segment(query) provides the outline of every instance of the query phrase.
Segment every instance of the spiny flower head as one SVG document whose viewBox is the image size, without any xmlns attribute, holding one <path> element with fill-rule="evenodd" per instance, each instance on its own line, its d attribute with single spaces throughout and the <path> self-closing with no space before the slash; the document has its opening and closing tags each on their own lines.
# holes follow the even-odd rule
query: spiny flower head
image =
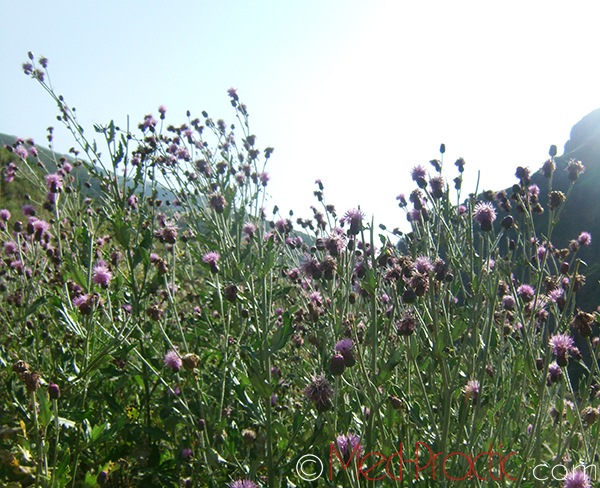
<svg viewBox="0 0 600 488">
<path fill-rule="evenodd" d="M 304 389 L 304 394 L 315 406 L 319 412 L 323 412 L 332 408 L 331 400 L 333 397 L 333 391 L 329 382 L 324 375 L 320 375 L 313 378 L 312 382 Z"/>
<path fill-rule="evenodd" d="M 528 302 L 532 300 L 534 298 L 535 292 L 535 291 L 531 285 L 527 284 L 522 284 L 517 290 L 517 294 L 524 302 Z"/>
<path fill-rule="evenodd" d="M 58 193 L 63 187 L 63 182 L 62 177 L 58 174 L 50 174 L 45 176 L 46 182 L 46 186 L 51 193 Z"/>
<path fill-rule="evenodd" d="M 580 246 L 586 245 L 590 245 L 592 241 L 592 238 L 590 233 L 586 232 L 582 232 L 579 236 L 578 238 L 578 242 Z"/>
<path fill-rule="evenodd" d="M 427 176 L 427 171 L 425 167 L 421 165 L 416 165 L 418 166 L 413 167 L 411 171 L 411 176 L 412 180 L 416 182 L 421 186 L 421 180 L 424 181 Z"/>
<path fill-rule="evenodd" d="M 573 338 L 568 335 L 564 334 L 558 334 L 551 336 L 549 343 L 553 353 L 556 358 L 558 365 L 563 367 L 567 365 L 568 361 L 566 354 L 577 355 L 579 352 L 575 345 Z"/>
<path fill-rule="evenodd" d="M 349 461 L 352 455 L 358 446 L 358 454 L 362 455 L 364 451 L 364 447 L 360 445 L 360 437 L 355 434 L 348 433 L 347 435 L 341 434 L 337 436 L 336 441 L 339 451 L 339 453 L 342 457 L 345 463 Z"/>
<path fill-rule="evenodd" d="M 235 481 L 229 485 L 229 488 L 259 488 L 257 484 L 249 480 L 237 480 Z"/>
<path fill-rule="evenodd" d="M 217 273 L 219 269 L 217 264 L 219 259 L 220 259 L 220 254 L 214 251 L 212 251 L 205 254 L 202 259 L 204 263 L 208 264 L 212 273 Z"/>
<path fill-rule="evenodd" d="M 473 214 L 473 218 L 481 227 L 483 231 L 487 232 L 492 230 L 492 224 L 495 220 L 497 216 L 495 209 L 491 202 L 478 202 L 475 207 Z"/>
<path fill-rule="evenodd" d="M 550 386 L 550 385 L 559 381 L 562 375 L 562 370 L 561 368 L 556 361 L 553 361 L 548 367 L 547 385 Z"/>
<path fill-rule="evenodd" d="M 590 479 L 588 475 L 585 471 L 577 470 L 573 469 L 573 470 L 567 473 L 564 479 L 563 483 L 562 488 L 591 488 L 591 483 Z"/>
<path fill-rule="evenodd" d="M 182 365 L 182 361 L 177 352 L 171 349 L 165 356 L 163 362 L 166 367 L 170 368 L 174 371 L 179 371 Z"/>
<path fill-rule="evenodd" d="M 344 216 L 341 220 L 342 223 L 347 223 L 350 225 L 350 229 L 348 230 L 348 234 L 353 235 L 357 235 L 362 229 L 362 221 L 364 218 L 363 212 L 359 209 L 354 208 L 347 211 Z"/>
<path fill-rule="evenodd" d="M 101 286 L 105 288 L 109 286 L 111 280 L 112 280 L 113 275 L 112 273 L 104 262 L 100 262 L 93 268 L 92 281 L 96 284 Z"/>
<path fill-rule="evenodd" d="M 577 180 L 580 175 L 585 172 L 585 168 L 583 164 L 579 161 L 571 159 L 568 164 L 565 170 L 568 174 L 569 179 L 573 182 Z"/>
</svg>

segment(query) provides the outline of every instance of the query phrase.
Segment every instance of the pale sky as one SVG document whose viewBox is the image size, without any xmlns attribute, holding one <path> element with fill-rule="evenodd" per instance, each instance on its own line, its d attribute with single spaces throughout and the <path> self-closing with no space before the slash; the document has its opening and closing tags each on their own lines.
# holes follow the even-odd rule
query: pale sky
<svg viewBox="0 0 600 488">
<path fill-rule="evenodd" d="M 128 114 L 133 126 L 163 103 L 167 108 L 167 121 L 176 125 L 184 122 L 187 108 L 197 117 L 203 109 L 229 123 L 236 121 L 225 91 L 233 86 L 250 111 L 251 128 L 260 147 L 276 147 L 269 166 L 271 202 L 284 210 L 294 209 L 296 216 L 310 216 L 315 178 L 324 180 L 327 202 L 335 204 L 340 214 L 356 205 L 390 227 L 406 227 L 405 214 L 396 206 L 395 195 L 412 190 L 409 169 L 439 156 L 439 143 L 446 143 L 446 174 L 450 180 L 456 176 L 454 160 L 463 156 L 468 164 L 464 190 L 473 192 L 478 169 L 481 173 L 480 189 L 498 189 L 513 184 L 515 167 L 522 164 L 537 170 L 547 157 L 550 144 L 557 144 L 560 156 L 572 125 L 600 105 L 598 20 L 600 12 L 599 2 L 507 1 L 500 2 L 470 1 L 314 0 L 232 0 L 57 2 L 21 0 L 2 4 L 3 26 L 0 32 L 0 131 L 45 143 L 45 130 L 50 124 L 58 128 L 55 105 L 39 86 L 20 71 L 28 51 L 48 57 L 52 84 L 75 108 L 89 136 L 95 123 L 106 124 L 111 118 L 124 127 Z M 66 152 L 72 144 L 67 133 L 58 131 L 55 140 L 57 150 Z"/>
</svg>

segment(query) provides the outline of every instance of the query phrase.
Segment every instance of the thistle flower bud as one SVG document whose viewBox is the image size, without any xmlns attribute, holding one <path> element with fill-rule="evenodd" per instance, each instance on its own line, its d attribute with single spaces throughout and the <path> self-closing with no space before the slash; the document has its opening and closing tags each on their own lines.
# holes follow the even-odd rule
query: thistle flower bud
<svg viewBox="0 0 600 488">
<path fill-rule="evenodd" d="M 187 354 L 186 354 L 180 359 L 182 359 L 182 363 L 185 368 L 190 371 L 196 368 L 198 365 L 200 361 L 200 357 L 198 355 L 191 353 Z"/>
<path fill-rule="evenodd" d="M 588 427 L 594 424 L 598 418 L 600 414 L 599 409 L 588 406 L 581 413 L 582 420 L 586 423 Z"/>
<path fill-rule="evenodd" d="M 96 481 L 98 485 L 104 485 L 106 482 L 108 478 L 108 473 L 102 469 L 97 476 Z"/>
<path fill-rule="evenodd" d="M 398 410 L 402 410 L 403 406 L 402 400 L 397 397 L 389 395 L 388 399 L 393 409 L 398 411 Z"/>
<path fill-rule="evenodd" d="M 344 373 L 346 367 L 345 362 L 344 356 L 341 354 L 335 354 L 332 358 L 330 364 L 330 371 L 333 376 L 338 376 Z"/>
<path fill-rule="evenodd" d="M 59 386 L 53 383 L 50 383 L 48 387 L 48 392 L 50 399 L 54 400 L 58 400 L 60 397 L 60 391 Z"/>
<path fill-rule="evenodd" d="M 30 392 L 36 392 L 39 387 L 40 374 L 36 371 L 33 372 L 27 371 L 22 374 L 22 378 L 26 385 L 27 390 Z"/>
</svg>

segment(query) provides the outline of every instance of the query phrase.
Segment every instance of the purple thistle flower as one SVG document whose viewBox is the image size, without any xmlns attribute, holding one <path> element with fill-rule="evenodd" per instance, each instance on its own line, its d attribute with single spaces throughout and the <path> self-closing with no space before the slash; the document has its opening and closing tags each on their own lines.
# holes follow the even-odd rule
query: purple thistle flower
<svg viewBox="0 0 600 488">
<path fill-rule="evenodd" d="M 468 400 L 472 398 L 474 404 L 476 403 L 480 390 L 480 383 L 476 380 L 469 380 L 465 388 L 465 399 Z"/>
<path fill-rule="evenodd" d="M 358 448 L 358 453 L 360 457 L 364 451 L 364 447 L 360 445 L 360 437 L 355 434 L 350 434 L 350 433 L 346 435 L 342 434 L 337 436 L 336 441 L 339 451 L 339 453 L 342 457 L 345 464 L 351 459 L 353 452 Z"/>
<path fill-rule="evenodd" d="M 559 288 L 556 289 L 551 291 L 549 295 L 549 297 L 550 301 L 554 303 L 558 303 L 563 299 L 564 295 L 564 290 L 563 290 Z"/>
<path fill-rule="evenodd" d="M 253 223 L 249 222 L 246 222 L 243 226 L 242 230 L 244 234 L 245 234 L 250 238 L 254 237 L 253 236 L 256 231 L 256 227 Z"/>
<path fill-rule="evenodd" d="M 561 368 L 556 361 L 553 361 L 548 367 L 547 385 L 549 386 L 553 383 L 555 383 L 559 381 L 562 375 L 562 370 Z"/>
<path fill-rule="evenodd" d="M 343 356 L 346 367 L 351 367 L 356 364 L 356 360 L 352 352 L 353 345 L 353 341 L 348 338 L 340 341 L 335 344 L 334 349 L 338 352 Z"/>
<path fill-rule="evenodd" d="M 219 270 L 217 263 L 220 258 L 220 254 L 216 252 L 212 251 L 205 254 L 202 259 L 204 263 L 208 264 L 212 273 L 217 273 Z"/>
<path fill-rule="evenodd" d="M 415 267 L 419 273 L 421 273 L 427 275 L 433 270 L 433 267 L 429 258 L 424 256 L 420 257 L 418 257 L 415 262 Z"/>
<path fill-rule="evenodd" d="M 8 242 L 4 242 L 3 247 L 4 245 L 4 250 L 5 254 L 10 255 L 15 254 L 17 250 L 17 246 L 14 242 L 10 241 L 6 241 Z"/>
<path fill-rule="evenodd" d="M 132 195 L 128 198 L 127 203 L 133 208 L 137 208 L 137 204 L 138 200 L 137 196 L 133 195 Z"/>
<path fill-rule="evenodd" d="M 266 187 L 270 178 L 269 174 L 267 172 L 263 172 L 258 174 L 258 178 L 259 178 L 263 187 Z"/>
<path fill-rule="evenodd" d="M 1 211 L 0 209 L 0 220 L 4 221 L 5 222 L 11 219 L 11 215 L 10 211 L 6 209 L 2 209 Z"/>
<path fill-rule="evenodd" d="M 516 304 L 516 302 L 512 295 L 504 295 L 502 299 L 503 305 L 506 310 L 513 310 Z"/>
<path fill-rule="evenodd" d="M 26 159 L 28 156 L 29 155 L 27 150 L 23 145 L 19 144 L 14 148 L 14 152 L 15 154 L 23 159 Z"/>
<path fill-rule="evenodd" d="M 177 352 L 171 349 L 165 356 L 163 361 L 165 366 L 172 369 L 173 371 L 178 372 L 182 365 L 182 361 Z"/>
<path fill-rule="evenodd" d="M 347 211 L 344 216 L 340 221 L 342 223 L 349 223 L 350 227 L 347 234 L 353 235 L 357 235 L 362 229 L 362 222 L 364 215 L 362 211 L 358 209 L 354 208 Z"/>
<path fill-rule="evenodd" d="M 562 488 L 591 488 L 592 484 L 588 475 L 585 471 L 577 470 L 573 469 L 573 470 L 567 473 L 564 479 L 563 483 Z"/>
<path fill-rule="evenodd" d="M 187 460 L 190 459 L 193 453 L 193 450 L 190 448 L 184 448 L 181 452 L 181 456 L 185 459 Z"/>
<path fill-rule="evenodd" d="M 228 95 L 232 98 L 232 99 L 237 101 L 238 99 L 237 90 L 234 88 L 232 87 L 227 90 Z"/>
<path fill-rule="evenodd" d="M 73 299 L 73 305 L 78 308 L 81 313 L 85 315 L 90 314 L 92 310 L 93 304 L 89 296 L 84 294 L 77 297 Z"/>
<path fill-rule="evenodd" d="M 51 193 L 58 193 L 63 187 L 63 181 L 61 176 L 57 174 L 50 174 L 45 176 L 46 182 L 46 186 Z"/>
<path fill-rule="evenodd" d="M 311 303 L 317 306 L 321 306 L 323 304 L 323 300 L 321 295 L 317 290 L 309 295 L 309 299 Z"/>
<path fill-rule="evenodd" d="M 584 245 L 590 245 L 592 240 L 591 234 L 587 232 L 583 232 L 578 236 L 578 241 L 579 245 L 583 246 Z"/>
<path fill-rule="evenodd" d="M 473 214 L 473 218 L 481 227 L 483 231 L 487 232 L 492 230 L 492 224 L 495 220 L 497 215 L 494 207 L 492 203 L 488 202 L 478 202 L 475 207 Z"/>
<path fill-rule="evenodd" d="M 529 302 L 533 299 L 535 294 L 535 289 L 534 291 L 533 287 L 528 284 L 522 284 L 517 290 L 517 295 L 525 302 Z"/>
<path fill-rule="evenodd" d="M 113 275 L 105 263 L 99 263 L 93 268 L 92 281 L 96 284 L 104 288 L 108 287 L 113 277 Z"/>
<path fill-rule="evenodd" d="M 568 174 L 569 178 L 572 182 L 576 181 L 581 174 L 585 172 L 585 168 L 583 164 L 579 161 L 572 159 L 568 163 L 565 170 Z"/>
<path fill-rule="evenodd" d="M 427 171 L 425 167 L 421 165 L 416 165 L 418 166 L 413 167 L 411 171 L 411 176 L 412 180 L 418 183 L 420 181 L 418 180 L 423 180 L 425 179 L 427 175 Z"/>
<path fill-rule="evenodd" d="M 157 122 L 153 117 L 151 114 L 147 114 L 144 118 L 144 121 L 138 126 L 140 130 L 145 131 L 149 129 L 153 132 Z"/>
<path fill-rule="evenodd" d="M 333 256 L 336 257 L 343 250 L 346 245 L 346 238 L 341 228 L 335 227 L 329 237 L 324 240 L 325 249 Z"/>
<path fill-rule="evenodd" d="M 251 481 L 246 479 L 247 480 L 237 480 L 233 482 L 233 483 L 229 485 L 229 488 L 259 488 L 258 485 Z"/>
<path fill-rule="evenodd" d="M 346 354 L 350 353 L 352 348 L 353 348 L 353 342 L 351 339 L 347 338 L 340 341 L 335 344 L 334 349 L 342 354 Z"/>
<path fill-rule="evenodd" d="M 21 209 L 24 215 L 29 216 L 34 216 L 36 212 L 35 208 L 33 205 L 29 204 L 25 205 L 21 208 Z"/>
<path fill-rule="evenodd" d="M 421 214 L 419 210 L 417 209 L 411 209 L 407 214 L 407 220 L 410 222 L 420 223 L 422 219 L 421 218 Z"/>
<path fill-rule="evenodd" d="M 556 358 L 558 365 L 563 367 L 568 364 L 567 354 L 575 355 L 579 353 L 578 349 L 575 346 L 574 340 L 569 335 L 563 334 L 552 335 L 549 340 L 549 344 L 552 349 L 553 354 Z"/>
</svg>

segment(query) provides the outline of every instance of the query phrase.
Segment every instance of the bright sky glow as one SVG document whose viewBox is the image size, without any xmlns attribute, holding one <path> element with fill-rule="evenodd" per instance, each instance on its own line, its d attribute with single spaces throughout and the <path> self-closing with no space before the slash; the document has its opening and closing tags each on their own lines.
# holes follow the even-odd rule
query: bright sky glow
<svg viewBox="0 0 600 488">
<path fill-rule="evenodd" d="M 0 131 L 45 143 L 45 128 L 57 124 L 55 106 L 38 85 L 22 74 L 21 67 L 29 50 L 49 58 L 52 84 L 78 112 L 82 124 L 91 134 L 93 123 L 105 124 L 112 118 L 123 127 L 129 114 L 133 126 L 164 103 L 170 123 L 183 123 L 187 108 L 196 116 L 206 109 L 212 117 L 234 122 L 226 91 L 233 86 L 250 110 L 252 127 L 260 147 L 276 147 L 269 168 L 271 201 L 285 211 L 293 207 L 296 216 L 309 216 L 315 178 L 323 179 L 327 202 L 335 204 L 340 213 L 360 204 L 362 209 L 390 227 L 406 226 L 405 214 L 396 207 L 395 195 L 412 190 L 409 169 L 439 156 L 439 143 L 446 143 L 445 166 L 448 179 L 457 176 L 453 162 L 461 155 L 467 162 L 466 192 L 474 190 L 477 170 L 481 170 L 480 189 L 498 189 L 512 184 L 517 164 L 538 169 L 546 158 L 550 144 L 557 144 L 560 156 L 572 125 L 600 105 L 597 20 L 600 13 L 598 2 L 529 2 L 338 0 L 218 0 L 159 1 L 49 2 L 36 0 L 5 3 L 0 41 Z M 56 150 L 66 152 L 72 143 L 67 133 L 56 133 Z"/>
</svg>

